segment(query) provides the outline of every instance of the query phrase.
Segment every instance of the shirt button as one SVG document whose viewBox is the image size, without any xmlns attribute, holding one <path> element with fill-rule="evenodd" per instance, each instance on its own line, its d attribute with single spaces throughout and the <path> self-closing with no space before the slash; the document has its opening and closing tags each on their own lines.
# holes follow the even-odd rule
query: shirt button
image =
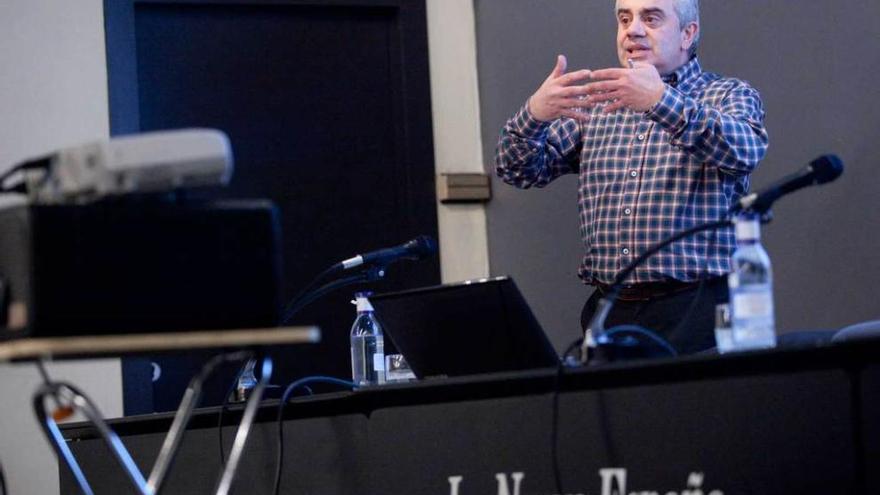
<svg viewBox="0 0 880 495">
<path fill-rule="evenodd" d="M 643 134 L 639 134 L 637 138 L 638 138 L 639 141 L 644 141 L 645 137 L 645 135 Z"/>
<path fill-rule="evenodd" d="M 630 252 L 628 248 L 623 248 L 622 253 L 625 255 L 629 255 Z"/>
<path fill-rule="evenodd" d="M 626 208 L 624 211 L 625 215 L 630 215 L 632 212 L 633 211 L 629 208 Z"/>
<path fill-rule="evenodd" d="M 630 176 L 634 178 L 637 177 L 638 173 L 638 172 L 634 170 L 630 172 Z"/>
</svg>

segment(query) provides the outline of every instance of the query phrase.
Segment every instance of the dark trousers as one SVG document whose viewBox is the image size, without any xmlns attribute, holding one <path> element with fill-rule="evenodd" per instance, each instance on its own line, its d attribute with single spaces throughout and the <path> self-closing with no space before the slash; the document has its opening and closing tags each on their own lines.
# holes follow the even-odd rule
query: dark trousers
<svg viewBox="0 0 880 495">
<path fill-rule="evenodd" d="M 691 354 L 715 347 L 715 306 L 728 301 L 727 281 L 724 276 L 703 281 L 692 288 L 648 300 L 633 301 L 617 300 L 614 305 L 605 323 L 605 330 L 624 324 L 640 326 L 652 331 L 669 342 L 681 354 Z M 581 316 L 582 328 L 586 328 L 594 313 L 598 303 L 602 296 L 600 290 L 596 290 L 584 305 Z"/>
</svg>

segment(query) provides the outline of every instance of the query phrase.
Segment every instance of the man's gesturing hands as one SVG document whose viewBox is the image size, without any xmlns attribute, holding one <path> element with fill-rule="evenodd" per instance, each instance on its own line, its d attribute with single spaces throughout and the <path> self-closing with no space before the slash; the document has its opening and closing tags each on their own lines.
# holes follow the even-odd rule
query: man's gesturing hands
<svg viewBox="0 0 880 495">
<path fill-rule="evenodd" d="M 528 105 L 529 111 L 534 118 L 543 121 L 551 121 L 563 117 L 578 119 L 582 118 L 582 114 L 578 112 L 578 108 L 583 107 L 584 102 L 583 97 L 587 95 L 586 86 L 576 84 L 588 79 L 591 72 L 587 70 L 581 70 L 566 74 L 567 61 L 565 55 L 558 55 L 556 66 L 538 90 L 530 97 Z"/>
<path fill-rule="evenodd" d="M 642 62 L 635 62 L 631 69 L 616 68 L 593 71 L 590 78 L 596 81 L 587 85 L 588 98 L 586 107 L 592 107 L 603 102 L 609 103 L 602 111 L 609 113 L 625 108 L 638 112 L 646 112 L 655 106 L 663 96 L 665 86 L 657 70 L 653 65 Z"/>
<path fill-rule="evenodd" d="M 541 121 L 550 121 L 563 117 L 581 120 L 588 119 L 587 113 L 580 111 L 603 103 L 607 103 L 602 112 L 609 113 L 625 108 L 640 112 L 649 111 L 661 98 L 666 87 L 654 65 L 636 61 L 631 69 L 616 68 L 593 71 L 583 70 L 566 73 L 567 62 L 565 56 L 560 55 L 552 72 L 537 91 L 531 97 L 528 104 L 532 116 Z"/>
</svg>

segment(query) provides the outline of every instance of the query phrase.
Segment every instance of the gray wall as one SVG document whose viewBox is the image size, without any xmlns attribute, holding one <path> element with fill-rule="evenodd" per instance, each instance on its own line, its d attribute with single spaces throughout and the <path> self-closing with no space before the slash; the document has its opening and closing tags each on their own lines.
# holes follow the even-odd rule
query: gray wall
<svg viewBox="0 0 880 495">
<path fill-rule="evenodd" d="M 106 137 L 108 132 L 108 120 L 102 0 L 1 0 L 0 6 L 0 171 L 26 159 L 45 154 L 50 150 Z M 55 457 L 36 421 L 31 405 L 32 395 L 41 382 L 37 369 L 30 363 L 12 364 L 0 363 L 0 460 L 6 475 L 8 494 L 56 495 L 59 491 L 58 472 Z M 85 390 L 107 417 L 122 415 L 121 377 L 119 359 L 59 363 L 48 366 L 51 376 L 71 382 Z"/>
<path fill-rule="evenodd" d="M 767 124 L 771 138 L 770 151 L 753 179 L 753 189 L 796 170 L 820 154 L 834 152 L 845 160 L 846 174 L 835 183 L 819 189 L 806 190 L 782 200 L 775 209 L 776 220 L 764 229 L 765 244 L 773 260 L 776 280 L 777 325 L 780 331 L 832 328 L 880 316 L 873 283 L 880 275 L 880 208 L 875 197 L 880 190 L 875 142 L 880 130 L 880 99 L 875 80 L 880 73 L 880 25 L 869 21 L 880 16 L 880 3 L 875 0 L 760 2 L 702 1 L 703 40 L 700 55 L 704 69 L 746 79 L 761 91 L 767 110 Z M 501 125 L 539 85 L 552 68 L 557 53 L 567 54 L 571 68 L 615 66 L 615 25 L 612 0 L 475 0 L 484 158 L 490 165 Z M 580 285 L 575 273 L 581 254 L 576 212 L 576 178 L 568 175 L 543 190 L 519 191 L 495 179 L 493 200 L 488 209 L 488 236 L 492 275 L 513 274 L 558 348 L 577 338 L 579 309 L 590 290 Z"/>
</svg>

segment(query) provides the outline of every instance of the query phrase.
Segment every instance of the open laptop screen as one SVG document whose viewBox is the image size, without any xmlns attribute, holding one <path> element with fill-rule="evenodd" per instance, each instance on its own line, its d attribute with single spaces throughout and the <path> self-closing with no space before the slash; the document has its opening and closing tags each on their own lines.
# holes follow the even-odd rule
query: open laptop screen
<svg viewBox="0 0 880 495">
<path fill-rule="evenodd" d="M 400 292 L 374 295 L 371 300 L 386 335 L 404 356 L 417 377 L 458 376 L 494 372 L 553 367 L 558 363 L 558 356 L 511 278 L 502 277 L 493 279 L 422 288 Z"/>
</svg>

